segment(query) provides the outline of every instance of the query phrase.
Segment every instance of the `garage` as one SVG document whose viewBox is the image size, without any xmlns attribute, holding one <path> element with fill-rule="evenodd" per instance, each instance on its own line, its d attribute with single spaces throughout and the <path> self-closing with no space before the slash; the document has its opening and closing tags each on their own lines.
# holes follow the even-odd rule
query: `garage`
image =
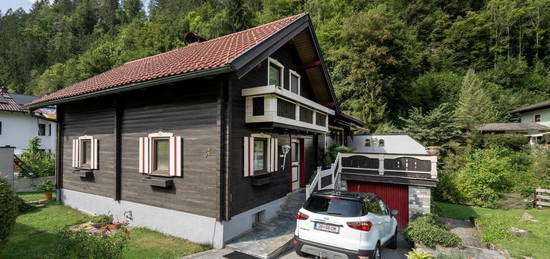
<svg viewBox="0 0 550 259">
<path fill-rule="evenodd" d="M 404 185 L 381 183 L 368 182 L 354 181 L 347 181 L 347 187 L 348 191 L 361 192 L 370 192 L 374 193 L 384 200 L 390 209 L 394 209 L 400 211 L 396 218 L 400 229 L 406 228 L 409 220 L 409 207 L 408 186 Z"/>
</svg>

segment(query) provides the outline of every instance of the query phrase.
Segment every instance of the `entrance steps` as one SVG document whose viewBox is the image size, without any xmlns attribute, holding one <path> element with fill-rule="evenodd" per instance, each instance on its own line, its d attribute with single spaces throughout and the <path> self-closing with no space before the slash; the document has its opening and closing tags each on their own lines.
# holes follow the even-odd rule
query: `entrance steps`
<svg viewBox="0 0 550 259">
<path fill-rule="evenodd" d="M 280 254 L 285 252 L 292 247 L 292 241 L 296 224 L 295 215 L 305 201 L 305 193 L 302 190 L 288 194 L 285 203 L 283 204 L 277 216 L 267 222 L 256 225 L 253 230 L 235 239 L 225 246 L 227 248 L 241 252 L 259 258 L 266 259 L 277 258 Z"/>
</svg>

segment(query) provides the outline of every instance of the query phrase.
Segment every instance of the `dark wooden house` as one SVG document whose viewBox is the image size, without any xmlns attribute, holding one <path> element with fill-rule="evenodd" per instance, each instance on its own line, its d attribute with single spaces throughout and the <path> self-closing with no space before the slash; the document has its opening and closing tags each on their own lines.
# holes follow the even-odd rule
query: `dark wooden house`
<svg viewBox="0 0 550 259">
<path fill-rule="evenodd" d="M 208 243 L 220 248 L 229 240 L 250 229 L 255 222 L 269 219 L 277 213 L 287 194 L 304 186 L 321 161 L 325 145 L 325 136 L 329 131 L 329 117 L 341 116 L 308 13 L 301 14 L 204 42 L 200 40 L 183 48 L 134 61 L 48 95 L 30 104 L 31 109 L 57 104 L 58 125 L 57 182 L 60 199 L 67 205 L 92 214 L 111 213 L 117 218 L 130 217 L 132 224 L 147 227 L 197 242 Z"/>
</svg>

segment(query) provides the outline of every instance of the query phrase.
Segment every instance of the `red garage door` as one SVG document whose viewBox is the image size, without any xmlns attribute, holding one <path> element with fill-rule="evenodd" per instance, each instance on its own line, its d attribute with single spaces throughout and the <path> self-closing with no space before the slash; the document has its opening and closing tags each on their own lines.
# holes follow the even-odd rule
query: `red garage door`
<svg viewBox="0 0 550 259">
<path fill-rule="evenodd" d="M 387 204 L 390 209 L 395 209 L 399 211 L 399 214 L 397 215 L 397 219 L 400 230 L 401 229 L 407 226 L 409 218 L 408 211 L 408 186 L 404 185 L 400 185 L 379 183 L 366 182 L 352 181 L 348 181 L 348 191 L 361 192 L 370 192 L 374 193 L 380 197 Z"/>
</svg>

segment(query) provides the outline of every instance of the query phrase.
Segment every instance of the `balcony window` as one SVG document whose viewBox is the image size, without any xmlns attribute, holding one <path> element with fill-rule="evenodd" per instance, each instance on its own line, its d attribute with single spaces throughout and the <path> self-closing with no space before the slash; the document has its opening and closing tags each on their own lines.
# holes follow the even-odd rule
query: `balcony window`
<svg viewBox="0 0 550 259">
<path fill-rule="evenodd" d="M 278 116 L 290 119 L 295 119 L 296 115 L 296 108 L 295 104 L 292 103 L 281 99 L 277 99 L 277 114 Z"/>
<path fill-rule="evenodd" d="M 276 60 L 269 58 L 268 61 L 268 85 L 283 86 L 283 76 L 284 66 Z"/>
<path fill-rule="evenodd" d="M 316 115 L 316 125 L 321 126 L 326 126 L 326 115 L 325 115 L 321 113 L 317 112 Z"/>
<path fill-rule="evenodd" d="M 289 76 L 290 78 L 289 83 L 291 92 L 292 92 L 299 95 L 300 93 L 300 75 L 296 72 L 292 70 L 290 70 Z"/>
<path fill-rule="evenodd" d="M 253 107 L 253 116 L 259 116 L 264 115 L 264 97 L 256 97 L 252 99 Z"/>
<path fill-rule="evenodd" d="M 309 123 L 313 123 L 313 111 L 308 109 L 304 107 L 300 107 L 300 121 Z"/>
</svg>

